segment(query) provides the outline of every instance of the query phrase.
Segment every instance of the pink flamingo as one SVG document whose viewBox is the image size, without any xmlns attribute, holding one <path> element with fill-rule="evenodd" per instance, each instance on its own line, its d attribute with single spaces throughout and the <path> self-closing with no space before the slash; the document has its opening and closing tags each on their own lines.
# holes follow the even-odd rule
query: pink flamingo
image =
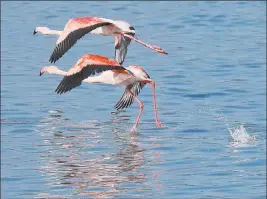
<svg viewBox="0 0 267 199">
<path fill-rule="evenodd" d="M 135 132 L 139 122 L 144 106 L 144 105 L 137 97 L 141 90 L 147 83 L 152 85 L 153 95 L 153 100 L 155 117 L 156 125 L 161 128 L 163 125 L 158 119 L 157 109 L 156 105 L 155 82 L 153 81 L 142 67 L 134 65 L 124 68 L 114 60 L 102 56 L 96 55 L 92 55 L 86 54 L 79 59 L 76 64 L 72 66 L 68 72 L 63 71 L 59 69 L 55 66 L 51 66 L 45 67 L 40 71 L 40 76 L 44 73 L 63 75 L 64 77 L 58 86 L 55 91 L 60 94 L 67 92 L 76 87 L 81 85 L 82 82 L 93 83 L 101 83 L 113 85 L 117 85 L 125 87 L 125 91 L 120 99 L 114 107 L 118 110 L 126 108 L 132 104 L 134 99 L 138 102 L 140 106 L 140 110 L 135 124 L 130 131 Z M 88 77 L 96 73 L 101 73 L 100 75 L 92 77 Z"/>
<path fill-rule="evenodd" d="M 104 36 L 115 36 L 115 59 L 119 64 L 123 63 L 127 53 L 127 49 L 132 39 L 133 40 L 155 51 L 164 54 L 168 54 L 159 47 L 154 45 L 147 44 L 135 38 L 134 37 L 135 33 L 135 29 L 131 25 L 124 21 L 116 21 L 109 19 L 94 17 L 80 17 L 78 18 L 72 18 L 67 22 L 63 31 L 51 30 L 46 27 L 36 27 L 33 34 L 39 33 L 46 34 L 58 35 L 59 37 L 56 43 L 56 46 L 49 60 L 51 63 L 55 63 L 59 59 L 81 38 L 87 33 L 103 35 Z"/>
</svg>

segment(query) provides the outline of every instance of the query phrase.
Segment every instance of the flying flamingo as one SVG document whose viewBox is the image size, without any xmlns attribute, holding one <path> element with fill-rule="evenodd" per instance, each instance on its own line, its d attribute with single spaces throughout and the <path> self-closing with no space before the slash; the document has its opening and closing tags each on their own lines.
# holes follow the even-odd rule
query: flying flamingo
<svg viewBox="0 0 267 199">
<path fill-rule="evenodd" d="M 60 94 L 67 92 L 76 87 L 81 85 L 82 82 L 93 83 L 101 83 L 113 85 L 118 85 L 126 88 L 123 94 L 120 99 L 114 107 L 118 110 L 126 108 L 132 104 L 134 99 L 138 102 L 140 106 L 140 110 L 135 124 L 130 131 L 135 132 L 139 122 L 144 106 L 144 105 L 137 97 L 141 90 L 147 83 L 152 85 L 154 110 L 156 124 L 159 128 L 163 126 L 161 122 L 159 122 L 158 117 L 156 104 L 155 83 L 149 76 L 143 68 L 139 66 L 134 65 L 124 68 L 114 60 L 102 56 L 96 55 L 92 55 L 86 54 L 79 59 L 76 64 L 72 66 L 68 72 L 63 71 L 59 69 L 55 66 L 48 66 L 43 68 L 40 72 L 40 76 L 46 72 L 52 74 L 63 75 L 64 77 L 58 86 L 55 91 Z M 93 77 L 88 76 L 101 72 L 101 74 Z"/>
<path fill-rule="evenodd" d="M 124 21 L 116 21 L 109 19 L 94 17 L 80 17 L 78 18 L 72 18 L 67 22 L 63 31 L 51 30 L 46 27 L 36 27 L 33 33 L 34 34 L 38 33 L 54 35 L 58 35 L 59 37 L 56 43 L 56 46 L 49 60 L 51 63 L 55 63 L 59 59 L 81 38 L 88 33 L 101 35 L 106 36 L 115 36 L 115 59 L 119 64 L 123 63 L 127 53 L 127 49 L 132 39 L 133 40 L 155 51 L 164 54 L 168 54 L 159 47 L 154 45 L 147 44 L 135 38 L 134 37 L 135 33 L 135 29 L 131 25 Z"/>
</svg>

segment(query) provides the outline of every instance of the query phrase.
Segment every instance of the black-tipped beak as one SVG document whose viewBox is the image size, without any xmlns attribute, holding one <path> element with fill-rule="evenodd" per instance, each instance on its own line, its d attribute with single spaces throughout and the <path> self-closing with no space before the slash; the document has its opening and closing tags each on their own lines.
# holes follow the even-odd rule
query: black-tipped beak
<svg viewBox="0 0 267 199">
<path fill-rule="evenodd" d="M 37 32 L 35 29 L 33 32 L 33 34 L 34 36 Z"/>
</svg>

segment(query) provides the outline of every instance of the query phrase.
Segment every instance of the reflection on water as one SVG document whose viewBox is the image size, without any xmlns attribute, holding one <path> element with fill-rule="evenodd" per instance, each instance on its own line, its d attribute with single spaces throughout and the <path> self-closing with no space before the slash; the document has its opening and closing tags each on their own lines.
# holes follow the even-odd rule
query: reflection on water
<svg viewBox="0 0 267 199">
<path fill-rule="evenodd" d="M 71 195 L 82 196 L 87 195 L 94 198 L 108 198 L 119 193 L 121 197 L 130 193 L 136 195 L 145 189 L 149 189 L 145 174 L 140 171 L 145 162 L 144 153 L 144 148 L 140 147 L 138 134 L 129 133 L 121 129 L 116 128 L 114 121 L 119 120 L 117 115 L 113 122 L 100 123 L 96 121 L 77 122 L 73 122 L 63 117 L 63 111 L 49 111 L 50 115 L 46 118 L 42 119 L 39 123 L 36 130 L 40 135 L 44 137 L 44 141 L 43 145 L 38 147 L 43 148 L 41 155 L 41 160 L 42 164 L 40 170 L 43 174 L 48 184 L 53 187 L 56 194 L 48 193 L 41 193 L 35 198 L 57 198 L 58 193 L 67 197 Z M 113 133 L 108 132 L 112 124 Z"/>
</svg>

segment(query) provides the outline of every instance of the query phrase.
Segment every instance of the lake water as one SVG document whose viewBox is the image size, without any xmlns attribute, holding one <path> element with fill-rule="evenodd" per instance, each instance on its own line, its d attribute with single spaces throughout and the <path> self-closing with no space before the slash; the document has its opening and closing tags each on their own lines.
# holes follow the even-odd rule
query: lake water
<svg viewBox="0 0 267 199">
<path fill-rule="evenodd" d="M 266 2 L 196 2 L 1 2 L 1 190 L 2 199 L 33 198 L 185 198 L 261 199 L 266 198 Z M 123 88 L 106 85 L 92 84 L 84 84 L 63 95 L 57 95 L 54 91 L 62 77 L 51 75 L 39 76 L 40 68 L 50 65 L 48 61 L 56 42 L 56 36 L 32 35 L 35 26 L 47 26 L 52 29 L 62 30 L 68 19 L 79 16 L 100 16 L 117 20 L 122 19 L 132 24 L 137 31 L 137 38 L 149 43 L 161 46 L 169 55 L 159 54 L 134 42 L 131 43 L 124 66 L 135 64 L 141 65 L 157 83 L 157 99 L 160 121 L 164 123 L 164 128 L 157 128 L 154 123 L 154 118 L 151 86 L 147 85 L 139 96 L 145 106 L 137 134 L 128 132 L 136 118 L 139 108 L 137 102 L 120 114 L 112 114 L 114 106 L 123 92 Z M 55 64 L 60 68 L 67 71 L 84 53 L 101 55 L 114 58 L 114 38 L 95 35 L 90 35 L 83 38 Z"/>
</svg>

